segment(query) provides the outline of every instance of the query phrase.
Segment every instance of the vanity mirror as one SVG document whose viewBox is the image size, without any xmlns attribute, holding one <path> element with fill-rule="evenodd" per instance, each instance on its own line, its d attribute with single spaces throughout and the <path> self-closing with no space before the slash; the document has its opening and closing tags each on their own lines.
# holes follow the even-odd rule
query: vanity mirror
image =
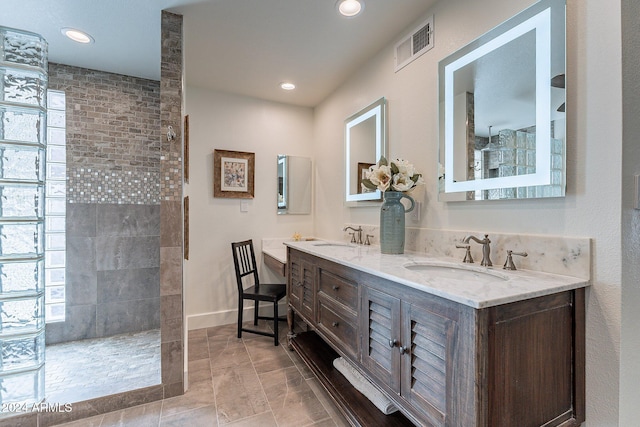
<svg viewBox="0 0 640 427">
<path fill-rule="evenodd" d="M 346 202 L 353 202 L 377 200 L 381 199 L 380 191 L 372 191 L 362 186 L 361 182 L 367 169 L 378 161 L 381 156 L 387 156 L 386 137 L 387 130 L 386 113 L 386 98 L 381 98 L 345 120 L 345 163 Z"/>
<path fill-rule="evenodd" d="M 277 155 L 277 214 L 311 214 L 311 196 L 312 192 L 311 181 L 312 167 L 311 158 L 286 155 Z"/>
<path fill-rule="evenodd" d="M 565 0 L 542 0 L 441 61 L 439 65 L 440 135 L 439 174 L 440 200 L 482 200 L 565 196 L 566 135 L 565 104 Z"/>
</svg>

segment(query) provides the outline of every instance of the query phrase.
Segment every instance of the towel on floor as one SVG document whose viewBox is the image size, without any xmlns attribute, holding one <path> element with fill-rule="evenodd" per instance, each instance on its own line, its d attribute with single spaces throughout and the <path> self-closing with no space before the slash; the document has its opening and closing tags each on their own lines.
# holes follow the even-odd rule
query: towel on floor
<svg viewBox="0 0 640 427">
<path fill-rule="evenodd" d="M 356 370 L 348 361 L 341 357 L 333 360 L 333 365 L 341 374 L 345 376 L 350 383 L 360 392 L 365 396 L 382 412 L 387 415 L 398 411 L 397 407 L 380 391 Z"/>
</svg>

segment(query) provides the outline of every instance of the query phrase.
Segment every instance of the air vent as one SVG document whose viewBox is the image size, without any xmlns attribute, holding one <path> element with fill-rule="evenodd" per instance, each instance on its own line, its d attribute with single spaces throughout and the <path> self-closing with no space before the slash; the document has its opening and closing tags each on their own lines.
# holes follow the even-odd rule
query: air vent
<svg viewBox="0 0 640 427">
<path fill-rule="evenodd" d="M 395 70 L 396 72 L 403 68 L 429 50 L 434 47 L 434 29 L 433 22 L 434 18 L 432 14 L 427 20 L 399 42 L 395 47 Z"/>
</svg>

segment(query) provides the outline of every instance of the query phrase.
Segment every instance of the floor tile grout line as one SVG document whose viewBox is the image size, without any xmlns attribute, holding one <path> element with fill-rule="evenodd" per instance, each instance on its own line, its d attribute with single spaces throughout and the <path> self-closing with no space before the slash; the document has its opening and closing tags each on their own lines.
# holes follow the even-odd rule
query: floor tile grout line
<svg viewBox="0 0 640 427">
<path fill-rule="evenodd" d="M 304 381 L 308 384 L 309 382 L 313 380 L 317 381 L 320 388 L 325 389 L 319 381 L 316 375 L 314 373 L 312 378 L 306 378 L 304 373 L 300 365 L 296 361 L 290 353 L 298 353 L 292 348 L 288 349 L 289 351 L 287 353 Z M 321 400 L 313 387 L 309 386 L 312 391 L 314 395 L 328 415 L 328 419 L 331 419 L 336 426 L 338 426 L 338 424 L 332 415 L 332 410 L 326 406 L 322 398 Z M 323 421 L 327 419 L 323 419 L 316 422 Z"/>
<path fill-rule="evenodd" d="M 279 426 L 279 424 L 267 395 L 262 382 L 255 366 L 255 364 L 250 352 L 247 347 L 246 341 L 243 338 L 242 340 L 248 355 L 251 362 L 251 365 L 255 373 L 259 383 L 266 402 L 268 406 L 272 416 L 277 426 Z M 267 327 L 273 331 L 273 330 L 267 323 Z"/>
<path fill-rule="evenodd" d="M 180 415 L 196 410 L 201 409 L 209 405 L 205 404 L 196 407 L 178 411 L 173 414 L 169 415 L 165 417 L 163 415 L 165 401 L 173 399 L 183 397 L 186 393 L 186 392 L 181 395 L 175 396 L 168 398 L 163 398 L 162 403 L 160 416 L 161 420 L 163 418 L 167 418 Z M 206 336 L 207 356 L 208 365 L 211 384 L 214 395 L 214 404 L 216 411 L 216 418 L 217 416 L 217 406 L 215 403 L 215 392 L 213 384 L 210 362 L 211 358 L 209 349 L 208 336 Z M 205 360 L 204 358 L 190 361 L 186 363 L 197 362 L 195 361 Z"/>
<path fill-rule="evenodd" d="M 219 414 L 217 402 L 216 390 L 213 379 L 213 372 L 211 366 L 211 352 L 209 339 L 208 328 L 205 331 L 207 343 L 208 363 L 207 365 L 209 370 L 209 377 L 211 385 L 213 392 L 213 404 L 215 409 L 216 421 L 216 427 L 220 426 Z"/>
</svg>

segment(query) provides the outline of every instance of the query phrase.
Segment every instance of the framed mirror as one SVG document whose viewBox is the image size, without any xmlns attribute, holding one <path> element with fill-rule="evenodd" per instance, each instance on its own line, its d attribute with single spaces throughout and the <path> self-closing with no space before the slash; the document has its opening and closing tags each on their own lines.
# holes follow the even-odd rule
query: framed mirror
<svg viewBox="0 0 640 427">
<path fill-rule="evenodd" d="M 542 0 L 441 61 L 439 65 L 440 135 L 439 172 L 440 200 L 486 200 L 565 196 L 566 134 L 565 85 L 565 0 Z"/>
<path fill-rule="evenodd" d="M 365 174 L 369 167 L 377 163 L 381 156 L 387 156 L 386 137 L 387 133 L 386 102 L 384 96 L 345 120 L 345 157 L 346 161 L 345 168 L 346 202 L 355 202 L 377 200 L 381 200 L 381 192 L 369 190 L 360 183 L 366 176 Z"/>
<path fill-rule="evenodd" d="M 312 182 L 311 182 L 312 168 L 311 158 L 286 155 L 281 154 L 277 156 L 277 214 L 311 214 L 311 208 Z"/>
</svg>

